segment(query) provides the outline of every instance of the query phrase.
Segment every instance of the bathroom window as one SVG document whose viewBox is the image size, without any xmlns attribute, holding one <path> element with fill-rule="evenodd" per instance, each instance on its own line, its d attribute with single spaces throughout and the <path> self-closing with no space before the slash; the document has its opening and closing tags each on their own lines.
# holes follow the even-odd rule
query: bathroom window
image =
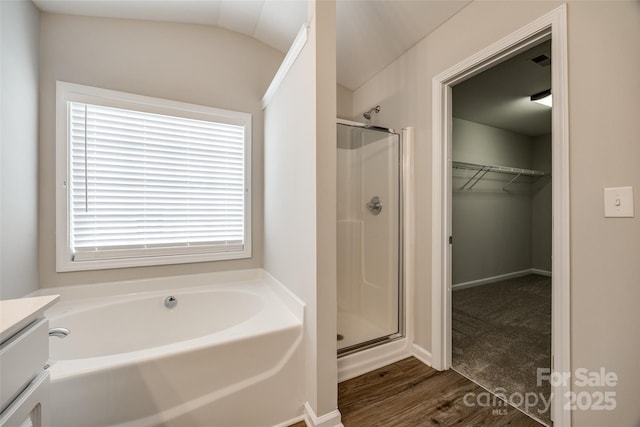
<svg viewBox="0 0 640 427">
<path fill-rule="evenodd" d="M 58 81 L 57 90 L 57 271 L 85 270 L 237 259 L 251 257 L 250 172 L 251 114 L 176 102 L 66 83 Z"/>
</svg>

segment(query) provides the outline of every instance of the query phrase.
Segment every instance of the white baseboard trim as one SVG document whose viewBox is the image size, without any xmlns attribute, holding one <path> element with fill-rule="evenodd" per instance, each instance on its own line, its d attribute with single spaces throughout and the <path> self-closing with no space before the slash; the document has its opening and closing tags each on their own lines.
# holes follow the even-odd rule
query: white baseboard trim
<svg viewBox="0 0 640 427">
<path fill-rule="evenodd" d="M 407 337 L 378 346 L 338 358 L 338 383 L 375 370 L 411 356 L 411 351 Z"/>
<path fill-rule="evenodd" d="M 328 413 L 318 417 L 309 403 L 305 401 L 304 408 L 305 409 L 304 420 L 308 427 L 344 427 L 341 421 L 341 414 L 337 409 Z"/>
<path fill-rule="evenodd" d="M 534 274 L 542 275 L 545 276 L 550 277 L 552 276 L 552 272 L 550 271 L 534 268 L 532 268 L 531 271 Z"/>
<path fill-rule="evenodd" d="M 288 420 L 284 422 L 275 425 L 272 427 L 288 427 L 301 421 L 304 421 L 305 418 L 303 414 L 299 416 L 295 417 Z"/>
<path fill-rule="evenodd" d="M 420 346 L 414 343 L 412 346 L 412 355 L 426 365 L 430 367 L 432 367 L 432 354 L 428 351 Z"/>
<path fill-rule="evenodd" d="M 551 272 L 543 270 L 531 268 L 525 270 L 494 276 L 471 281 L 461 283 L 452 285 L 452 291 L 464 289 L 478 286 L 503 280 L 520 277 L 531 274 L 538 274 L 547 276 L 551 277 Z"/>
</svg>

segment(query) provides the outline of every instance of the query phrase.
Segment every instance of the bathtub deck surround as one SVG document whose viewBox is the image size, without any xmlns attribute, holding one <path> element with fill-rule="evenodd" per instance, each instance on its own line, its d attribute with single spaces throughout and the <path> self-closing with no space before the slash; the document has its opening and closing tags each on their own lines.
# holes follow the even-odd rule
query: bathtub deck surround
<svg viewBox="0 0 640 427">
<path fill-rule="evenodd" d="M 23 298 L 4 300 L 0 301 L 0 342 L 4 342 L 8 338 L 37 319 L 41 317 L 47 308 L 51 307 L 55 302 L 59 300 L 59 296 L 54 293 L 50 295 L 27 298 Z"/>
<path fill-rule="evenodd" d="M 65 339 L 51 341 L 50 370 L 51 380 L 53 425 L 69 427 L 91 425 L 179 426 L 183 425 L 268 426 L 281 424 L 301 416 L 304 403 L 304 353 L 302 333 L 304 306 L 292 293 L 261 269 L 247 270 L 41 290 L 40 294 L 53 292 L 61 294 L 61 303 L 46 312 L 52 327 L 65 327 L 72 331 Z M 165 305 L 168 296 L 174 297 L 175 304 Z"/>
<path fill-rule="evenodd" d="M 44 315 L 45 310 L 59 299 L 58 295 L 13 299 L 0 301 L 0 427 L 32 425 L 38 427 L 48 425 L 49 407 L 49 373 L 46 368 L 49 352 L 49 338 L 51 334 L 48 321 Z"/>
</svg>

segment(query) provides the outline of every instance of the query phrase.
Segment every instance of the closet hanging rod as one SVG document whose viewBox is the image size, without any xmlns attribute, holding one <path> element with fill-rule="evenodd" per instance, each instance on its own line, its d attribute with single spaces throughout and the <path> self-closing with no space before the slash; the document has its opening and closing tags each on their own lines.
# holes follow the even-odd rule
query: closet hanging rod
<svg viewBox="0 0 640 427">
<path fill-rule="evenodd" d="M 504 166 L 492 165 L 488 165 L 466 162 L 456 161 L 452 161 L 452 166 L 457 169 L 464 169 L 484 171 L 517 175 L 534 176 L 543 176 L 546 174 L 541 171 L 510 167 Z"/>
<path fill-rule="evenodd" d="M 460 190 L 470 190 L 489 172 L 501 173 L 515 175 L 502 189 L 504 192 L 519 176 L 543 176 L 546 174 L 541 171 L 517 168 L 493 165 L 486 165 L 468 162 L 452 161 L 452 166 L 457 169 L 475 170 L 476 171 L 460 188 Z"/>
</svg>

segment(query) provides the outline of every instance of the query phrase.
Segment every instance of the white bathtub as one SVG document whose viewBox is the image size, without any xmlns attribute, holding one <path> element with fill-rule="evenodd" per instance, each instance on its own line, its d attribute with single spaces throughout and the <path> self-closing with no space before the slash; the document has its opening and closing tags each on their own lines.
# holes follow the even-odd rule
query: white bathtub
<svg viewBox="0 0 640 427">
<path fill-rule="evenodd" d="M 286 424 L 302 415 L 304 400 L 304 357 L 302 343 L 302 305 L 280 285 L 259 269 L 97 285 L 48 289 L 38 294 L 60 293 L 62 301 L 46 312 L 51 327 L 66 327 L 72 332 L 65 338 L 50 338 L 51 403 L 54 427 L 147 426 L 231 427 L 270 426 Z M 164 306 L 164 299 L 171 295 L 177 299 L 177 305 L 171 309 Z"/>
</svg>

